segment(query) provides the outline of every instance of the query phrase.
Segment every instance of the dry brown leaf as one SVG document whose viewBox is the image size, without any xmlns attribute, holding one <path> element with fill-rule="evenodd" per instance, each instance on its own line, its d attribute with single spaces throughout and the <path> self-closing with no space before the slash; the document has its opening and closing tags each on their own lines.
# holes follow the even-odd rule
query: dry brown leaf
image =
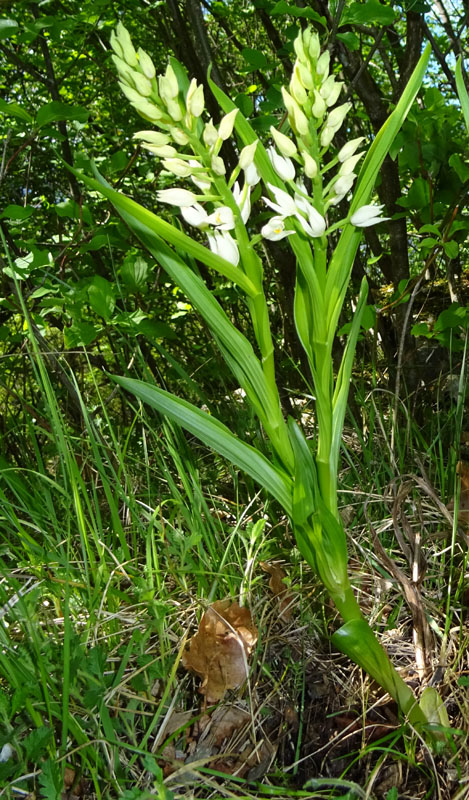
<svg viewBox="0 0 469 800">
<path fill-rule="evenodd" d="M 182 662 L 186 669 L 197 675 L 203 680 L 199 690 L 205 696 L 207 704 L 219 701 L 228 689 L 238 688 L 247 678 L 247 658 L 257 641 L 258 632 L 252 621 L 250 610 L 228 600 L 214 602 L 202 616 L 198 631 L 192 638 L 182 656 Z"/>
<path fill-rule="evenodd" d="M 461 486 L 458 515 L 458 522 L 464 524 L 469 524 L 469 465 L 461 460 L 457 465 L 456 470 L 458 475 L 460 476 Z M 449 511 L 454 511 L 454 500 L 452 500 L 448 503 L 447 507 Z"/>
<path fill-rule="evenodd" d="M 275 562 L 260 562 L 261 568 L 266 572 L 271 575 L 269 582 L 269 587 L 274 595 L 278 600 L 280 617 L 285 621 L 289 621 L 292 617 L 292 605 L 293 597 L 289 592 L 283 581 L 286 576 L 285 571 Z"/>
</svg>

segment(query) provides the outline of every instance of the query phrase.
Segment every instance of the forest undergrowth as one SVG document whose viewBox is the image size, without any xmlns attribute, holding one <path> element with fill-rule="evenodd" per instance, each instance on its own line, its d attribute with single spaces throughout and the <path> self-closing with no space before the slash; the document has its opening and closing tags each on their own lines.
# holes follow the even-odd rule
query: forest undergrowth
<svg viewBox="0 0 469 800">
<path fill-rule="evenodd" d="M 353 386 L 361 417 L 348 416 L 342 451 L 340 479 L 341 516 L 346 526 L 354 591 L 395 665 L 414 690 L 431 680 L 442 694 L 454 734 L 451 744 L 435 752 L 400 718 L 394 703 L 329 643 L 338 617 L 296 548 L 284 514 L 225 463 L 169 422 L 137 405 L 123 413 L 123 399 L 84 361 L 88 398 L 81 400 L 81 426 L 72 426 L 57 403 L 53 383 L 41 356 L 31 348 L 31 380 L 37 384 L 34 416 L 17 407 L 18 426 L 9 433 L 11 451 L 22 450 L 22 470 L 2 464 L 1 637 L 1 797 L 244 798 L 467 798 L 468 654 L 467 536 L 463 527 L 454 527 L 446 505 L 458 481 L 455 469 L 465 404 L 434 389 L 433 403 L 445 404 L 446 414 L 432 414 L 425 427 L 414 423 L 409 403 L 400 402 L 393 422 L 393 395 L 376 388 L 362 395 L 362 376 Z M 202 680 L 183 666 L 189 644 L 210 604 L 227 600 L 248 610 L 253 637 L 248 657 L 248 679 L 236 690 L 224 687 L 216 703 L 200 693 Z M 306 428 L 315 426 L 308 398 L 291 398 Z M 243 415 L 242 399 L 226 396 L 226 418 Z M 463 476 L 459 500 L 462 525 L 468 492 Z M 208 686 L 221 666 L 209 656 Z M 97 398 L 92 413 L 89 409 L 89 395 Z"/>
</svg>

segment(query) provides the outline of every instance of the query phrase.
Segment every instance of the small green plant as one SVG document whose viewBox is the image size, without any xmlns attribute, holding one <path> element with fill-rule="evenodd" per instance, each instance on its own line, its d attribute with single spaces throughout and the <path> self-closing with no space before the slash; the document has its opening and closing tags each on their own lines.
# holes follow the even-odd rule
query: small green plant
<svg viewBox="0 0 469 800">
<path fill-rule="evenodd" d="M 343 87 L 329 71 L 329 52 L 321 52 L 318 35 L 309 28 L 298 35 L 294 45 L 297 58 L 289 88 L 281 88 L 289 126 L 283 130 L 271 128 L 273 144 L 267 150 L 237 107 L 211 80 L 209 85 L 224 114 L 218 127 L 204 117 L 204 88 L 188 78 L 181 65 L 172 58 L 164 75 L 157 77 L 150 57 L 140 49 L 136 52 L 126 29 L 120 23 L 111 40 L 122 91 L 141 116 L 161 130 L 142 130 L 134 137 L 159 159 L 176 184 L 157 193 L 158 202 L 177 208 L 187 224 L 207 236 L 207 246 L 138 204 L 112 189 L 96 171 L 96 180 L 80 175 L 90 188 L 109 198 L 127 223 L 206 321 L 222 354 L 262 424 L 271 446 L 271 459 L 233 435 L 221 422 L 188 402 L 149 384 L 126 377 L 114 377 L 117 384 L 194 434 L 257 481 L 275 497 L 290 518 L 300 552 L 319 577 L 346 623 L 333 636 L 334 644 L 368 672 L 393 697 L 414 725 L 426 724 L 429 720 L 391 663 L 360 610 L 347 574 L 347 542 L 337 505 L 337 479 L 341 438 L 356 344 L 367 299 L 367 283 L 363 281 L 340 367 L 333 375 L 332 349 L 356 253 L 361 240 L 362 228 L 382 222 L 383 207 L 370 202 L 378 171 L 418 92 L 429 57 L 427 46 L 397 105 L 366 153 L 361 149 L 363 138 L 353 139 L 338 150 L 333 143 L 350 110 L 350 103 L 336 105 Z M 274 351 L 260 255 L 262 240 L 278 241 L 286 239 L 297 261 L 294 315 L 298 336 L 306 354 L 314 385 L 317 436 L 311 443 L 294 419 L 284 420 L 275 376 Z M 258 355 L 246 337 L 233 325 L 198 273 L 195 259 L 230 281 L 245 295 Z M 263 205 L 274 212 L 257 232 L 252 226 L 251 201 L 254 186 L 264 184 Z M 240 158 L 230 175 L 221 154 L 224 142 L 230 139 Z M 354 185 L 354 192 L 345 218 L 336 213 Z M 354 170 L 364 156 L 358 177 Z M 332 239 L 338 240 L 331 253 Z"/>
</svg>

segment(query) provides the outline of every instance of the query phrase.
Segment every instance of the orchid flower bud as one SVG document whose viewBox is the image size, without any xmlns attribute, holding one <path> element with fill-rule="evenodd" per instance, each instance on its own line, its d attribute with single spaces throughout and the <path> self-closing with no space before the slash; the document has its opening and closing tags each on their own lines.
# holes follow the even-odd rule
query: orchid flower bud
<svg viewBox="0 0 469 800">
<path fill-rule="evenodd" d="M 207 174 L 203 169 L 201 164 L 197 161 L 191 158 L 188 162 L 192 170 L 191 179 L 195 186 L 196 186 L 203 192 L 209 191 L 211 187 L 211 183 Z M 193 174 L 195 169 L 196 174 Z"/>
<path fill-rule="evenodd" d="M 140 102 L 141 96 L 136 90 L 119 81 L 119 85 L 122 91 L 129 101 L 134 105 Z"/>
<path fill-rule="evenodd" d="M 207 147 L 211 148 L 215 145 L 218 139 L 218 134 L 217 130 L 213 124 L 211 118 L 208 123 L 206 123 L 203 133 L 203 140 Z"/>
<path fill-rule="evenodd" d="M 291 159 L 279 155 L 273 147 L 269 147 L 267 150 L 268 155 L 274 169 L 277 174 L 283 181 L 294 180 L 295 176 L 295 168 Z"/>
<path fill-rule="evenodd" d="M 120 21 L 116 26 L 117 38 L 123 53 L 123 57 L 129 66 L 135 67 L 138 64 L 136 52 L 133 46 L 130 35 L 130 34 Z"/>
<path fill-rule="evenodd" d="M 303 86 L 309 91 L 313 89 L 314 85 L 314 81 L 309 64 L 301 63 L 303 62 L 297 62 L 297 66 L 299 77 Z"/>
<path fill-rule="evenodd" d="M 290 81 L 290 90 L 291 94 L 300 106 L 304 106 L 307 100 L 307 95 L 305 89 L 302 84 L 298 69 L 295 69 L 293 73 L 292 77 Z"/>
<path fill-rule="evenodd" d="M 272 126 L 270 128 L 270 132 L 276 146 L 282 155 L 289 158 L 297 154 L 297 148 L 293 141 L 289 137 L 282 133 Z"/>
<path fill-rule="evenodd" d="M 334 75 L 329 75 L 329 77 L 323 82 L 319 92 L 322 98 L 326 101 L 335 85 L 335 79 Z"/>
<path fill-rule="evenodd" d="M 151 122 L 156 122 L 161 125 L 165 117 L 162 111 L 153 103 L 140 97 L 139 101 L 133 103 L 134 107 L 140 115 Z"/>
<path fill-rule="evenodd" d="M 329 107 L 334 106 L 337 101 L 339 97 L 343 87 L 343 82 L 335 82 L 334 86 L 331 91 L 326 101 L 326 105 Z"/>
<path fill-rule="evenodd" d="M 334 129 L 336 133 L 341 126 L 346 116 L 352 107 L 352 103 L 345 103 L 333 109 L 329 114 L 327 120 L 327 126 Z"/>
<path fill-rule="evenodd" d="M 304 61 L 308 60 L 305 53 L 301 32 L 295 39 L 293 44 L 295 52 L 299 60 Z"/>
<path fill-rule="evenodd" d="M 192 167 L 185 161 L 179 158 L 169 158 L 162 161 L 163 166 L 166 170 L 179 177 L 189 177 L 192 172 Z"/>
<path fill-rule="evenodd" d="M 140 47 L 138 50 L 138 56 L 139 64 L 144 74 L 147 79 L 152 80 L 155 78 L 156 72 L 154 65 L 150 56 Z"/>
<path fill-rule="evenodd" d="M 301 136 L 305 136 L 309 130 L 308 119 L 297 104 L 294 110 L 293 124 L 296 129 L 297 133 Z"/>
<path fill-rule="evenodd" d="M 316 65 L 316 72 L 322 76 L 323 83 L 327 78 L 329 73 L 330 57 L 330 53 L 326 49 L 321 55 L 318 59 Z"/>
<path fill-rule="evenodd" d="M 168 189 L 160 190 L 156 192 L 156 197 L 160 202 L 181 207 L 185 207 L 193 205 L 196 200 L 196 195 L 192 192 L 188 190 L 180 188 L 170 188 Z"/>
<path fill-rule="evenodd" d="M 336 132 L 335 129 L 331 128 L 327 125 L 322 128 L 320 137 L 320 141 L 321 147 L 328 147 L 332 141 Z"/>
<path fill-rule="evenodd" d="M 219 156 L 212 156 L 211 163 L 211 167 L 214 173 L 218 176 L 222 176 L 226 174 L 226 168 L 223 159 Z"/>
<path fill-rule="evenodd" d="M 345 176 L 340 177 L 334 184 L 333 189 L 335 196 L 329 201 L 333 205 L 337 205 L 346 195 L 352 187 L 356 177 L 356 173 L 352 173 Z"/>
<path fill-rule="evenodd" d="M 258 142 L 257 138 L 256 140 L 249 145 L 245 146 L 241 151 L 239 161 L 239 168 L 245 170 L 253 163 Z"/>
<path fill-rule="evenodd" d="M 358 137 L 346 143 L 341 149 L 338 154 L 338 158 L 339 162 L 343 162 L 353 155 L 359 146 L 360 146 L 361 142 L 365 140 L 365 137 Z"/>
<path fill-rule="evenodd" d="M 186 107 L 189 113 L 193 116 L 197 118 L 201 115 L 204 109 L 204 88 L 202 84 L 198 85 L 198 87 L 196 83 L 196 87 L 189 98 L 189 92 L 186 101 Z"/>
<path fill-rule="evenodd" d="M 146 144 L 150 144 L 156 146 L 162 146 L 168 144 L 171 140 L 169 135 L 160 132 L 143 130 L 137 132 L 133 134 L 133 138 L 139 140 L 143 140 Z"/>
<path fill-rule="evenodd" d="M 182 146 L 186 145 L 190 139 L 185 132 L 179 128 L 174 126 L 170 128 L 170 133 L 172 138 L 174 142 Z"/>
<path fill-rule="evenodd" d="M 158 157 L 163 158 L 168 158 L 170 159 L 177 155 L 177 150 L 170 145 L 163 145 L 159 146 L 150 144 L 143 142 L 142 147 Z"/>
<path fill-rule="evenodd" d="M 319 56 L 320 50 L 320 44 L 318 35 L 314 31 L 310 30 L 311 35 L 308 47 L 310 57 L 313 62 L 317 60 Z"/>
<path fill-rule="evenodd" d="M 116 35 L 115 30 L 111 30 L 110 41 L 111 46 L 115 53 L 120 59 L 124 59 L 124 52 L 120 42 Z"/>
<path fill-rule="evenodd" d="M 307 177 L 313 179 L 317 176 L 318 170 L 317 162 L 315 160 L 309 153 L 303 151 L 302 154 L 304 165 L 304 171 Z"/>
<path fill-rule="evenodd" d="M 238 113 L 239 109 L 235 108 L 223 117 L 220 123 L 218 131 L 218 137 L 225 141 L 232 135 L 235 119 Z"/>
<path fill-rule="evenodd" d="M 254 186 L 258 184 L 261 178 L 259 173 L 253 161 L 252 163 L 244 169 L 245 183 L 250 187 Z"/>
<path fill-rule="evenodd" d="M 151 81 L 147 78 L 141 73 L 134 71 L 132 76 L 136 89 L 141 96 L 145 97 L 149 97 L 152 92 L 152 86 Z"/>
<path fill-rule="evenodd" d="M 112 59 L 118 71 L 119 75 L 131 88 L 135 88 L 135 84 L 133 78 L 134 74 L 134 70 L 129 67 L 126 62 L 117 55 L 113 54 Z"/>
<path fill-rule="evenodd" d="M 174 100 L 168 100 L 166 104 L 168 113 L 173 121 L 177 122 L 181 121 L 183 116 L 183 112 L 178 101 Z"/>
<path fill-rule="evenodd" d="M 341 166 L 338 173 L 339 176 L 345 176 L 353 172 L 354 169 L 359 160 L 363 157 L 364 153 L 362 151 L 361 153 L 351 156 L 344 161 Z"/>
<path fill-rule="evenodd" d="M 236 181 L 233 187 L 232 192 L 233 198 L 238 207 L 239 207 L 242 220 L 245 224 L 249 218 L 251 210 L 250 188 L 246 182 L 242 191 L 238 182 Z"/>
<path fill-rule="evenodd" d="M 322 119 L 326 111 L 326 105 L 325 101 L 316 89 L 314 92 L 314 102 L 312 108 L 312 115 L 318 119 Z"/>
</svg>

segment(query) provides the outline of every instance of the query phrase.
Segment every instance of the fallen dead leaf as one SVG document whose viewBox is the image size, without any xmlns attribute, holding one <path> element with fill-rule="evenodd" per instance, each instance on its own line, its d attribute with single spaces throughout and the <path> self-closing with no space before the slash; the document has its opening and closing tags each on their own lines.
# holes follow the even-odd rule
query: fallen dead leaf
<svg viewBox="0 0 469 800">
<path fill-rule="evenodd" d="M 228 689 L 238 688 L 247 678 L 247 658 L 257 641 L 258 632 L 252 621 L 251 614 L 248 609 L 228 600 L 214 602 L 201 617 L 198 631 L 192 638 L 182 656 L 182 663 L 186 669 L 198 675 L 202 680 L 199 690 L 209 704 L 219 701 Z"/>
<path fill-rule="evenodd" d="M 278 598 L 279 612 L 279 616 L 285 621 L 289 621 L 292 617 L 292 606 L 293 598 L 284 583 L 284 578 L 287 578 L 285 571 L 275 562 L 259 562 L 261 568 L 271 576 L 269 582 L 269 587 L 276 598 Z"/>
</svg>

